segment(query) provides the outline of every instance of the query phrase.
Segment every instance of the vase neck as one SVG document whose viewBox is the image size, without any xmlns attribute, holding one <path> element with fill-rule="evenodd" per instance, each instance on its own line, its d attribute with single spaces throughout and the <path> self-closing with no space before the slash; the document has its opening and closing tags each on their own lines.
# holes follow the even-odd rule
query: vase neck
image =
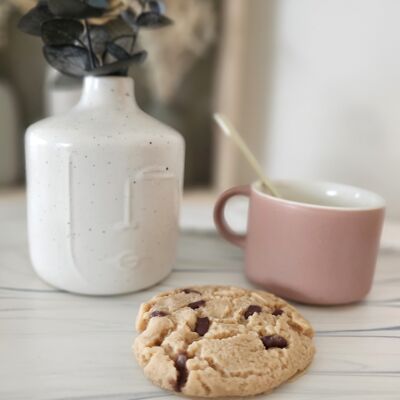
<svg viewBox="0 0 400 400">
<path fill-rule="evenodd" d="M 85 107 L 89 108 L 103 106 L 131 108 L 136 108 L 137 105 L 134 94 L 134 83 L 131 77 L 86 77 L 84 80 L 82 94 L 79 105 L 81 107 Z"/>
</svg>

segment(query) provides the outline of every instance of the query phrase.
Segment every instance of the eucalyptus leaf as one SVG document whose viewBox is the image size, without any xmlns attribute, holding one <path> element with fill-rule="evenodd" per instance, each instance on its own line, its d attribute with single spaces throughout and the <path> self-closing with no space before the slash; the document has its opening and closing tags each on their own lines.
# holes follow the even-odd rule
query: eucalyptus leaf
<svg viewBox="0 0 400 400">
<path fill-rule="evenodd" d="M 23 32 L 36 36 L 41 36 L 41 28 L 43 23 L 50 20 L 54 17 L 48 7 L 46 3 L 40 3 L 32 9 L 19 20 L 18 27 Z"/>
<path fill-rule="evenodd" d="M 90 58 L 88 50 L 82 47 L 68 45 L 66 46 L 54 46 L 46 45 L 43 49 L 44 56 L 49 64 L 59 71 L 67 75 L 78 77 L 88 74 L 90 67 Z"/>
<path fill-rule="evenodd" d="M 91 6 L 91 7 L 98 8 L 105 10 L 107 9 L 109 4 L 108 5 L 108 0 L 86 0 L 87 4 Z"/>
<path fill-rule="evenodd" d="M 83 24 L 77 20 L 67 19 L 52 19 L 54 20 L 47 21 L 42 24 L 42 38 L 45 44 L 50 45 L 67 45 L 74 44 L 80 37 L 84 30 Z"/>
<path fill-rule="evenodd" d="M 132 33 L 129 35 L 124 35 L 116 38 L 111 41 L 120 47 L 122 47 L 129 56 L 132 52 L 134 48 L 136 41 L 136 35 L 132 35 Z M 106 63 L 111 63 L 115 61 L 116 57 L 114 57 L 110 51 L 106 51 L 103 55 L 103 64 Z"/>
<path fill-rule="evenodd" d="M 100 25 L 98 26 L 90 26 L 90 36 L 93 50 L 96 55 L 101 58 L 107 47 L 107 43 L 111 40 L 111 36 L 105 26 Z M 88 38 L 86 34 L 82 35 L 82 41 L 88 48 Z"/>
<path fill-rule="evenodd" d="M 122 47 L 129 53 L 131 53 L 136 43 L 137 36 L 132 34 L 130 35 L 125 35 L 118 37 L 113 40 L 114 43 Z"/>
<path fill-rule="evenodd" d="M 147 55 L 146 51 L 142 51 L 137 53 L 130 56 L 126 59 L 117 61 L 113 63 L 107 64 L 90 71 L 85 74 L 88 75 L 99 76 L 116 75 L 126 75 L 127 71 L 131 64 L 138 63 L 142 63 L 146 59 Z"/>
<path fill-rule="evenodd" d="M 136 30 L 138 29 L 137 16 L 135 12 L 131 9 L 127 8 L 129 9 L 123 11 L 121 14 L 122 19 L 133 29 Z"/>
<path fill-rule="evenodd" d="M 159 28 L 167 26 L 171 24 L 172 24 L 172 20 L 171 20 L 167 17 L 163 15 L 158 14 L 157 12 L 149 11 L 150 12 L 145 12 L 139 15 L 138 19 L 137 17 L 137 22 L 140 27 L 147 28 Z"/>
<path fill-rule="evenodd" d="M 51 12 L 58 17 L 84 19 L 89 18 L 98 17 L 102 16 L 105 10 L 102 8 L 94 7 L 90 5 L 86 2 L 82 0 L 48 0 L 48 5 Z"/>
<path fill-rule="evenodd" d="M 113 42 L 111 42 L 107 44 L 107 52 L 112 55 L 115 59 L 120 60 L 125 60 L 129 58 L 131 56 L 130 55 L 124 48 Z"/>
<path fill-rule="evenodd" d="M 144 9 L 149 0 L 138 0 L 140 4 Z"/>
<path fill-rule="evenodd" d="M 166 8 L 164 2 L 157 0 L 152 0 L 148 2 L 150 10 L 159 14 L 165 14 L 166 10 Z"/>
<path fill-rule="evenodd" d="M 110 36 L 113 38 L 119 37 L 125 35 L 130 35 L 132 34 L 132 30 L 129 25 L 126 24 L 122 18 L 123 17 L 119 17 L 117 18 L 112 20 L 107 23 L 107 24 L 103 25 L 106 29 Z"/>
</svg>

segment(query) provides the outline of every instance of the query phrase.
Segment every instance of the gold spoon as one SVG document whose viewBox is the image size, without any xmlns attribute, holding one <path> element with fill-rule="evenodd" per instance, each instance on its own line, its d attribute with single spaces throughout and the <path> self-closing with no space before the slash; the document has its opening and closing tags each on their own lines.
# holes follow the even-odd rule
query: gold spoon
<svg viewBox="0 0 400 400">
<path fill-rule="evenodd" d="M 229 119 L 224 115 L 219 113 L 215 113 L 213 117 L 216 122 L 222 130 L 226 136 L 232 139 L 256 173 L 264 186 L 267 188 L 272 195 L 279 198 L 281 196 L 277 190 L 270 181 L 264 173 L 261 166 L 257 160 L 254 155 L 248 147 L 239 133 L 235 128 Z"/>
</svg>

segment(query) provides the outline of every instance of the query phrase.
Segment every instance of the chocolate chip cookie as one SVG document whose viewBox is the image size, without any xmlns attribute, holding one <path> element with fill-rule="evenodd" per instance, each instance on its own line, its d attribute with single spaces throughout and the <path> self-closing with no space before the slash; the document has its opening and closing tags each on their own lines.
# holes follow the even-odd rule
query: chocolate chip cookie
<svg viewBox="0 0 400 400">
<path fill-rule="evenodd" d="M 178 289 L 160 294 L 141 306 L 137 320 L 137 329 L 140 334 L 134 342 L 134 353 L 146 376 L 155 384 L 163 388 L 192 396 L 213 397 L 254 395 L 268 391 L 278 386 L 308 366 L 314 356 L 313 330 L 309 323 L 290 305 L 283 300 L 267 292 L 247 290 L 235 287 L 213 286 L 204 286 Z"/>
</svg>

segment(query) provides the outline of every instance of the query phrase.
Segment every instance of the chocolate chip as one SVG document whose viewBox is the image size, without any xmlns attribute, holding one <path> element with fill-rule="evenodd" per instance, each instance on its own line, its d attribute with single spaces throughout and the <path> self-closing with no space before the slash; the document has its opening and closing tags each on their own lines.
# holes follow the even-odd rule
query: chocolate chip
<svg viewBox="0 0 400 400">
<path fill-rule="evenodd" d="M 156 317 L 163 317 L 168 315 L 169 314 L 163 311 L 156 310 L 154 311 L 150 314 L 150 316 L 151 318 Z"/>
<path fill-rule="evenodd" d="M 262 309 L 260 306 L 256 305 L 250 305 L 247 309 L 244 314 L 245 319 L 247 319 L 252 315 L 255 313 L 259 313 L 263 310 Z"/>
<path fill-rule="evenodd" d="M 185 294 L 193 293 L 200 294 L 201 294 L 200 292 L 193 289 L 187 288 L 186 288 L 182 290 Z"/>
<path fill-rule="evenodd" d="M 188 307 L 192 308 L 193 310 L 196 309 L 201 308 L 199 307 L 205 306 L 205 302 L 206 303 L 204 300 L 201 300 L 188 304 Z"/>
<path fill-rule="evenodd" d="M 199 319 L 198 317 L 195 327 L 195 332 L 197 332 L 200 336 L 204 336 L 208 331 L 210 326 L 210 322 L 209 318 L 205 317 L 200 317 Z"/>
<path fill-rule="evenodd" d="M 188 359 L 186 355 L 184 354 L 179 354 L 175 361 L 175 367 L 177 371 L 177 380 L 175 384 L 175 391 L 180 392 L 182 388 L 186 383 L 188 376 L 188 371 L 186 365 L 187 359 Z"/>
<path fill-rule="evenodd" d="M 264 345 L 265 349 L 276 348 L 285 348 L 289 345 L 288 344 L 287 340 L 281 336 L 277 335 L 269 335 L 261 338 L 262 341 Z"/>
<path fill-rule="evenodd" d="M 275 309 L 272 313 L 272 315 L 277 316 L 279 316 L 283 314 L 283 310 L 281 309 Z"/>
</svg>

